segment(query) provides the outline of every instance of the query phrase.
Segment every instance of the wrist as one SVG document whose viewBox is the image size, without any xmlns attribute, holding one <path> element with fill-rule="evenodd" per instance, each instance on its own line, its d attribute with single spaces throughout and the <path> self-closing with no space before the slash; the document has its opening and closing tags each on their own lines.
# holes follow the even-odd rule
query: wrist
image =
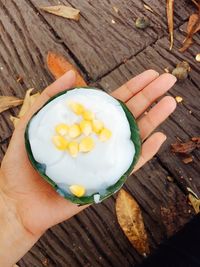
<svg viewBox="0 0 200 267">
<path fill-rule="evenodd" d="M 25 228 L 21 221 L 20 217 L 17 212 L 16 206 L 14 201 L 6 195 L 0 183 L 0 266 L 9 267 L 13 266 L 34 244 L 38 240 L 40 236 L 35 236 Z M 0 172 L 0 181 L 4 178 Z"/>
</svg>

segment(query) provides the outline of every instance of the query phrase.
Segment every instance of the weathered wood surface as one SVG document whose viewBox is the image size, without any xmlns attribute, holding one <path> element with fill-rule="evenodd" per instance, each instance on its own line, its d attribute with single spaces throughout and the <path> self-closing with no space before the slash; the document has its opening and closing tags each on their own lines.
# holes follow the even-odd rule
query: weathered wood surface
<svg viewBox="0 0 200 267">
<path fill-rule="evenodd" d="M 200 133 L 200 109 L 199 102 L 200 92 L 199 79 L 200 65 L 194 61 L 194 57 L 199 51 L 200 38 L 196 38 L 196 44 L 184 54 L 177 52 L 184 37 L 181 32 L 184 28 L 185 22 L 191 12 L 192 6 L 183 0 L 177 1 L 175 7 L 175 47 L 172 52 L 168 51 L 169 46 L 165 15 L 165 0 L 125 1 L 100 1 L 94 0 L 82 1 L 74 0 L 58 2 L 69 4 L 81 9 L 82 16 L 80 22 L 68 21 L 40 11 L 39 6 L 55 4 L 59 1 L 35 0 L 8 1 L 0 0 L 0 93 L 6 95 L 15 95 L 19 97 L 23 97 L 27 88 L 32 87 L 40 90 L 52 81 L 46 67 L 46 55 L 49 50 L 60 52 L 76 65 L 90 83 L 94 83 L 110 92 L 129 78 L 148 68 L 153 68 L 161 72 L 167 67 L 173 67 L 181 60 L 187 60 L 191 65 L 192 71 L 188 80 L 177 84 L 170 94 L 174 96 L 179 95 L 183 97 L 183 103 L 179 104 L 177 110 L 171 117 L 160 129 L 167 134 L 168 140 L 155 158 L 127 181 L 125 188 L 132 194 L 141 206 L 152 251 L 164 240 L 172 235 L 194 216 L 194 211 L 187 201 L 186 190 L 187 185 L 200 195 L 200 186 L 199 177 L 200 171 L 199 160 L 200 156 L 199 152 L 193 152 L 193 160 L 191 164 L 185 165 L 178 156 L 172 154 L 170 150 L 170 144 L 176 141 L 176 137 L 185 140 Z M 44 266 L 133 266 L 142 260 L 124 235 L 117 222 L 115 211 L 115 196 L 100 204 L 89 208 L 75 217 L 49 230 L 19 263 L 21 267 Z M 17 112 L 17 108 L 0 114 L 0 160 L 5 153 L 12 131 L 9 115 Z M 145 13 L 151 20 L 151 27 L 143 32 L 134 28 L 134 20 Z M 146 11 L 143 6 L 144 2 L 154 8 L 155 14 Z M 23 84 L 17 83 L 17 76 L 23 76 Z M 118 15 L 113 9 L 113 5 L 119 8 Z M 173 177 L 175 182 L 168 181 L 167 176 Z"/>
</svg>

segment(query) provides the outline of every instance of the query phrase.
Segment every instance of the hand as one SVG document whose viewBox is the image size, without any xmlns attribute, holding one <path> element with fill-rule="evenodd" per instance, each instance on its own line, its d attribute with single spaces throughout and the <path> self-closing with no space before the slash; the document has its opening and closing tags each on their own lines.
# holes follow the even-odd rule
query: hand
<svg viewBox="0 0 200 267">
<path fill-rule="evenodd" d="M 0 175 L 0 191 L 2 198 L 3 205 L 0 198 L 0 207 L 5 204 L 12 213 L 13 221 L 22 226 L 27 234 L 27 238 L 31 238 L 30 246 L 32 246 L 45 230 L 58 223 L 69 218 L 84 209 L 85 207 L 79 207 L 59 196 L 47 182 L 43 180 L 33 168 L 30 163 L 27 156 L 24 144 L 24 132 L 28 121 L 31 117 L 50 97 L 63 90 L 72 87 L 75 81 L 75 77 L 74 72 L 70 71 L 45 89 L 37 101 L 28 113 L 21 119 L 14 132 L 8 149 L 2 163 Z M 166 138 L 164 134 L 158 133 L 151 134 L 159 124 L 163 122 L 174 110 L 176 106 L 175 100 L 169 96 L 162 98 L 146 115 L 142 116 L 147 109 L 156 99 L 164 94 L 174 85 L 176 78 L 169 74 L 164 74 L 160 76 L 158 73 L 152 70 L 148 70 L 132 79 L 112 93 L 113 96 L 125 102 L 134 115 L 138 122 L 142 140 L 145 140 L 142 146 L 142 154 L 135 168 L 137 170 L 155 155 Z M 22 256 L 22 251 L 12 258 L 15 260 Z M 24 246 L 25 251 L 29 249 L 29 246 Z M 0 228 L 2 227 L 1 222 L 1 213 L 0 216 Z M 5 258 L 6 249 L 3 254 Z"/>
</svg>

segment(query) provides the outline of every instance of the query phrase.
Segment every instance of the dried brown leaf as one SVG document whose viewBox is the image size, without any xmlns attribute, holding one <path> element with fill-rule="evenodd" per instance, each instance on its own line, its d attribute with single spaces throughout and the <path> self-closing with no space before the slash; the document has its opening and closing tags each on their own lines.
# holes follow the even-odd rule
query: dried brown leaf
<svg viewBox="0 0 200 267">
<path fill-rule="evenodd" d="M 23 102 L 23 100 L 13 96 L 0 96 L 0 113 L 9 109 L 13 107 L 15 107 L 21 105 Z"/>
<path fill-rule="evenodd" d="M 174 24 L 173 20 L 174 16 L 174 0 L 167 0 L 167 16 L 168 26 L 170 37 L 170 50 L 172 49 L 174 41 Z"/>
<path fill-rule="evenodd" d="M 200 148 L 200 137 L 198 136 L 194 137 L 192 137 L 190 141 L 186 142 L 179 142 L 172 144 L 171 143 L 172 152 L 183 154 L 189 154 L 195 149 L 196 149 Z"/>
<path fill-rule="evenodd" d="M 154 10 L 149 6 L 145 4 L 143 5 L 145 9 L 153 13 L 154 13 Z"/>
<path fill-rule="evenodd" d="M 10 118 L 10 119 L 14 126 L 15 129 L 20 119 L 11 115 Z"/>
<path fill-rule="evenodd" d="M 193 194 L 189 194 L 188 197 L 190 202 L 194 209 L 196 214 L 198 214 L 200 211 L 200 199 L 196 198 Z"/>
<path fill-rule="evenodd" d="M 76 74 L 76 81 L 75 86 L 88 86 L 82 77 L 73 65 L 66 60 L 66 58 L 59 54 L 54 52 L 49 52 L 47 56 L 47 64 L 50 71 L 56 79 L 57 79 L 63 75 L 66 72 L 70 70 L 73 70 Z"/>
<path fill-rule="evenodd" d="M 195 142 L 191 141 L 189 141 L 185 143 L 177 143 L 171 144 L 172 150 L 172 152 L 183 154 L 190 154 L 196 147 L 196 146 Z"/>
<path fill-rule="evenodd" d="M 25 114 L 30 108 L 34 103 L 39 96 L 40 96 L 40 93 L 38 93 L 31 95 L 31 94 L 34 89 L 35 88 L 30 88 L 32 89 L 27 90 L 24 100 L 23 104 L 20 111 L 18 115 L 18 118 L 20 118 L 25 115 Z"/>
<path fill-rule="evenodd" d="M 23 104 L 19 113 L 18 116 L 20 118 L 30 109 L 31 103 L 31 92 L 35 89 L 33 88 L 30 89 L 29 88 L 26 92 Z"/>
<path fill-rule="evenodd" d="M 116 202 L 116 212 L 118 221 L 122 229 L 129 240 L 134 247 L 141 255 L 145 255 L 149 254 L 149 246 L 147 236 L 145 229 L 141 212 L 140 208 L 136 201 L 132 198 L 133 197 L 124 190 L 122 188 L 119 192 Z"/>
<path fill-rule="evenodd" d="M 199 31 L 200 29 L 200 10 L 198 14 L 195 13 L 190 16 L 187 27 L 187 36 L 185 40 L 183 42 L 183 46 L 178 50 L 181 52 L 183 52 L 187 50 L 193 43 L 193 35 Z"/>
<path fill-rule="evenodd" d="M 194 34 L 200 30 L 200 22 L 198 22 L 199 18 L 199 15 L 195 13 L 191 15 L 188 22 L 187 29 L 187 33 L 189 34 L 193 33 Z"/>
<path fill-rule="evenodd" d="M 184 41 L 183 46 L 178 50 L 183 53 L 184 52 L 193 44 L 193 39 L 192 38 L 188 38 Z"/>
<path fill-rule="evenodd" d="M 71 19 L 77 21 L 80 19 L 80 10 L 73 8 L 69 6 L 59 5 L 55 6 L 50 6 L 44 7 L 40 7 L 40 9 L 44 10 L 46 12 L 62 17 L 69 19 Z"/>
<path fill-rule="evenodd" d="M 28 90 L 27 90 L 24 100 L 22 100 L 23 102 L 23 104 L 21 108 L 17 117 L 11 116 L 10 115 L 10 120 L 13 122 L 14 126 L 15 127 L 16 127 L 20 119 L 31 107 L 35 102 L 40 95 L 40 93 L 39 92 L 35 94 L 31 95 L 31 93 L 33 90 L 33 88 L 32 88 Z"/>
</svg>

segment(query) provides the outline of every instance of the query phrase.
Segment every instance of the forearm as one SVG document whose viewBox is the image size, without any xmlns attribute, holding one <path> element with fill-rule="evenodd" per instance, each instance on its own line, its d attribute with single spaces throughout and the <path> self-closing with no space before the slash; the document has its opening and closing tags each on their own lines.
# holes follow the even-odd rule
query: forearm
<svg viewBox="0 0 200 267">
<path fill-rule="evenodd" d="M 38 238 L 34 236 L 25 229 L 20 220 L 17 214 L 15 206 L 11 199 L 8 198 L 1 187 L 1 182 L 0 184 L 0 266 L 7 267 L 11 267 L 32 247 L 39 237 Z M 0 179 L 2 179 L 2 175 L 0 173 Z"/>
</svg>

